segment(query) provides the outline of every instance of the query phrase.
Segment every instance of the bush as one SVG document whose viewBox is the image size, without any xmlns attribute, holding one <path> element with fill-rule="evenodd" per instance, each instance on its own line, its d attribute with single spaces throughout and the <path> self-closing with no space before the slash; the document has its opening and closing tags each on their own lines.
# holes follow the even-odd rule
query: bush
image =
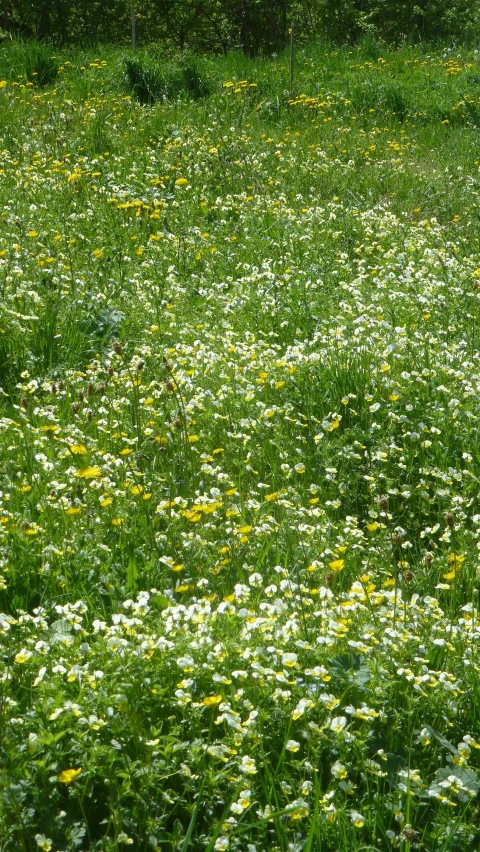
<svg viewBox="0 0 480 852">
<path fill-rule="evenodd" d="M 151 65 L 137 58 L 129 58 L 125 60 L 125 80 L 127 87 L 142 104 L 147 105 L 162 99 L 172 100 L 185 95 L 196 101 L 210 94 L 210 87 L 207 81 L 200 72 L 196 58 L 188 56 L 176 66 L 171 67 L 167 74 L 160 65 Z"/>
<path fill-rule="evenodd" d="M 141 60 L 135 58 L 131 59 L 130 58 L 125 60 L 125 80 L 127 87 L 142 104 L 152 104 L 162 96 L 165 92 L 164 82 L 157 69 L 146 66 Z"/>
<path fill-rule="evenodd" d="M 25 75 L 28 81 L 39 87 L 44 87 L 53 84 L 56 80 L 58 76 L 58 65 L 55 57 L 51 55 L 52 48 L 43 43 L 32 42 L 25 45 L 24 64 Z"/>
</svg>

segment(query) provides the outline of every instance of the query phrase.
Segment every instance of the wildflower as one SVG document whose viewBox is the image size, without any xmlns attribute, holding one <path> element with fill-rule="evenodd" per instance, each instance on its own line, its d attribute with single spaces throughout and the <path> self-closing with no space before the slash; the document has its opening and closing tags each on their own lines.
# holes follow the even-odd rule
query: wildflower
<svg viewBox="0 0 480 852">
<path fill-rule="evenodd" d="M 23 664 L 27 662 L 32 656 L 32 652 L 25 649 L 22 649 L 21 651 L 17 653 L 14 659 L 15 662 L 19 664 Z"/>
<path fill-rule="evenodd" d="M 360 828 L 364 826 L 366 821 L 364 816 L 356 811 L 351 811 L 350 814 L 351 822 L 355 828 Z"/>
<path fill-rule="evenodd" d="M 219 695 L 208 696 L 203 699 L 202 704 L 207 707 L 215 706 L 216 705 L 220 703 L 223 699 L 222 695 L 218 694 Z"/>
<path fill-rule="evenodd" d="M 331 772 L 334 778 L 341 780 L 345 779 L 348 775 L 346 767 L 340 762 L 336 761 L 331 768 Z"/>
<path fill-rule="evenodd" d="M 347 723 L 347 720 L 345 716 L 340 716 L 332 719 L 330 723 L 330 729 L 335 733 L 340 733 L 345 727 Z"/>
<path fill-rule="evenodd" d="M 71 784 L 80 774 L 82 771 L 81 767 L 77 769 L 73 769 L 63 770 L 60 774 L 58 778 L 59 781 L 67 785 Z"/>
<path fill-rule="evenodd" d="M 241 764 L 239 768 L 242 773 L 250 775 L 256 774 L 257 770 L 255 762 L 251 757 L 247 756 L 243 756 L 242 759 Z"/>
<path fill-rule="evenodd" d="M 88 479 L 94 479 L 102 477 L 102 469 L 98 466 L 89 466 L 84 468 L 77 471 L 75 475 L 78 477 Z"/>
<path fill-rule="evenodd" d="M 48 838 L 43 834 L 35 834 L 35 840 L 38 847 L 45 852 L 49 852 L 52 848 L 52 839 Z"/>
<path fill-rule="evenodd" d="M 296 820 L 308 816 L 309 812 L 308 804 L 304 799 L 300 798 L 290 803 L 289 810 L 289 817 Z"/>
<path fill-rule="evenodd" d="M 294 753 L 300 750 L 300 743 L 294 740 L 288 740 L 285 746 L 286 750 L 291 752 Z"/>
</svg>

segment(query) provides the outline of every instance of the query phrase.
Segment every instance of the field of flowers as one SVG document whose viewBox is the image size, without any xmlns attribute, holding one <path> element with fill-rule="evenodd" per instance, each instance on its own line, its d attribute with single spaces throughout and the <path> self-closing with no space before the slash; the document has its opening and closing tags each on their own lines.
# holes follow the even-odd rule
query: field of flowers
<svg viewBox="0 0 480 852">
<path fill-rule="evenodd" d="M 480 847 L 480 498 L 480 58 L 476 51 L 396 49 L 368 41 L 358 48 L 314 47 L 297 52 L 293 94 L 285 57 L 250 62 L 237 55 L 209 60 L 124 59 L 119 51 L 57 53 L 14 44 L 0 49 L 0 851 L 135 850 L 194 852 L 371 852 L 390 849 L 459 852 Z"/>
</svg>

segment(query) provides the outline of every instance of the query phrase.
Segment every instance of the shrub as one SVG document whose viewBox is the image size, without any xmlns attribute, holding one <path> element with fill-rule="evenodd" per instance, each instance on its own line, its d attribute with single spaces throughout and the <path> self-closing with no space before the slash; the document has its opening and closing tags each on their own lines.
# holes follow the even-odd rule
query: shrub
<svg viewBox="0 0 480 852">
<path fill-rule="evenodd" d="M 58 76 L 58 64 L 55 57 L 51 55 L 52 48 L 47 45 L 42 43 L 32 42 L 25 45 L 24 62 L 25 75 L 28 81 L 39 87 L 45 87 L 54 83 Z"/>
</svg>

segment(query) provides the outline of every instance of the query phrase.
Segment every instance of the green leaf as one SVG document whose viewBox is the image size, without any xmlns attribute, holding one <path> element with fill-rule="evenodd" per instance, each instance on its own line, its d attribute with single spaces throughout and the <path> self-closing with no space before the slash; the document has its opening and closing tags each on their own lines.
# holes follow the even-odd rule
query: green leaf
<svg viewBox="0 0 480 852">
<path fill-rule="evenodd" d="M 438 781 L 444 780 L 452 775 L 459 779 L 463 785 L 473 792 L 477 794 L 480 792 L 480 780 L 477 774 L 473 770 L 461 767 L 452 767 L 450 766 L 439 769 L 435 772 L 435 776 Z"/>
<path fill-rule="evenodd" d="M 449 742 L 446 738 L 435 729 L 428 725 L 424 725 L 429 734 L 435 738 L 439 743 L 451 753 L 455 755 L 457 754 L 457 750 L 453 744 Z"/>
</svg>

